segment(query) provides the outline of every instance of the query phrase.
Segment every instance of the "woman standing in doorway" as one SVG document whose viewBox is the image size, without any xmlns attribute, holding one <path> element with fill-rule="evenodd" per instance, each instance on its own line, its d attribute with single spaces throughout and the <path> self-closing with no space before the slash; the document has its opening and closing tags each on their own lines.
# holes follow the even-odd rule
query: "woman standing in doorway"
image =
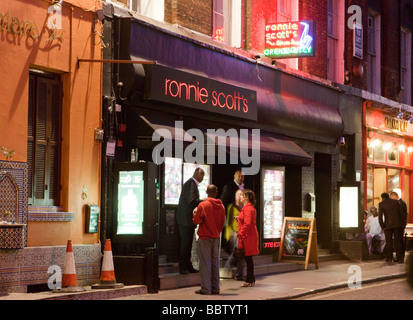
<svg viewBox="0 0 413 320">
<path fill-rule="evenodd" d="M 249 287 L 254 286 L 255 282 L 253 259 L 253 256 L 259 254 L 258 245 L 259 238 L 257 229 L 256 224 L 256 219 L 257 213 L 255 207 L 254 208 L 256 201 L 255 194 L 252 190 L 246 189 L 241 196 L 241 201 L 244 205 L 239 215 L 238 220 L 239 227 L 238 232 L 238 244 L 239 248 L 243 248 L 245 252 L 245 260 L 247 268 L 247 275 L 246 280 L 242 287 Z"/>
</svg>

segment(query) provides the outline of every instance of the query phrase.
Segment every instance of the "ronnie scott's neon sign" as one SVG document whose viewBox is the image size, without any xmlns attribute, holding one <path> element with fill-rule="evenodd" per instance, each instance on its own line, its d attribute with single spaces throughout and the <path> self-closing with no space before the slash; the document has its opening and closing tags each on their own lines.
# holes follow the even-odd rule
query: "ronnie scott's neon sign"
<svg viewBox="0 0 413 320">
<path fill-rule="evenodd" d="M 297 22 L 283 22 L 266 24 L 265 29 L 265 46 L 264 55 L 276 59 L 284 58 L 307 57 L 311 57 L 315 55 L 315 23 L 312 21 L 299 21 Z"/>
</svg>

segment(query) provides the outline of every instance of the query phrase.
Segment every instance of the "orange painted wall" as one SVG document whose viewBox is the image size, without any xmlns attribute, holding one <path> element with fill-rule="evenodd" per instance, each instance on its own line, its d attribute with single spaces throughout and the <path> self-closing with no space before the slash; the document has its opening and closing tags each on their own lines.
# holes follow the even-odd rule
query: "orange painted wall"
<svg viewBox="0 0 413 320">
<path fill-rule="evenodd" d="M 58 30 L 58 35 L 62 35 L 63 40 L 55 39 L 49 42 L 50 30 L 47 26 L 47 20 L 50 16 L 47 11 L 52 2 L 47 0 L 1 0 L 0 5 L 0 14 L 4 16 L 8 13 L 8 21 L 15 19 L 27 21 L 37 26 L 39 39 L 32 39 L 28 30 L 23 35 L 15 34 L 18 28 L 16 23 L 13 28 L 4 28 L 0 33 L 0 96 L 0 146 L 15 150 L 14 160 L 27 162 L 27 124 L 29 67 L 61 74 L 63 88 L 62 123 L 62 154 L 61 179 L 62 183 L 61 204 L 65 212 L 75 212 L 75 220 L 71 222 L 28 222 L 28 246 L 63 245 L 70 239 L 75 244 L 88 244 L 98 242 L 98 234 L 84 234 L 84 206 L 91 203 L 100 205 L 100 178 L 101 144 L 94 140 L 94 129 L 101 126 L 101 95 L 102 65 L 98 63 L 82 63 L 77 67 L 77 58 L 102 59 L 102 49 L 99 36 L 93 32 L 100 29 L 95 10 L 102 7 L 100 1 L 90 0 L 65 0 L 62 7 L 62 30 Z M 87 200 L 82 199 L 83 185 L 87 188 Z"/>
</svg>

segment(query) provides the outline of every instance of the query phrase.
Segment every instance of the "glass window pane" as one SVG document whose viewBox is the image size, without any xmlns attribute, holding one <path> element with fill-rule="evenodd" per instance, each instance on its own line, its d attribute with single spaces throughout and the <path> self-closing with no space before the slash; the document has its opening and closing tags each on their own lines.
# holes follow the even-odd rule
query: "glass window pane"
<svg viewBox="0 0 413 320">
<path fill-rule="evenodd" d="M 386 183 L 386 169 L 384 168 L 375 168 L 374 171 L 374 196 L 373 200 L 374 202 L 374 206 L 378 207 L 378 204 L 382 201 L 381 196 L 382 192 L 387 192 Z"/>
<path fill-rule="evenodd" d="M 393 189 L 400 188 L 400 170 L 396 169 L 388 169 L 388 190 L 390 193 Z"/>
<path fill-rule="evenodd" d="M 373 190 L 373 168 L 370 166 L 368 166 L 367 169 L 367 209 L 368 209 L 375 204 L 374 203 L 373 199 L 374 197 Z"/>
</svg>

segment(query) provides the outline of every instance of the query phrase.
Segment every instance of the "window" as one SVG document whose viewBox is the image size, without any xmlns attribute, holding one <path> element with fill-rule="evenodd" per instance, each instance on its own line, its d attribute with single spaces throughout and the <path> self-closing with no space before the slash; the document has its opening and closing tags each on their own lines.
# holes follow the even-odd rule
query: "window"
<svg viewBox="0 0 413 320">
<path fill-rule="evenodd" d="M 278 0 L 277 17 L 277 22 L 292 21 L 292 2 L 294 1 L 288 0 Z"/>
<path fill-rule="evenodd" d="M 344 79 L 344 26 L 345 24 L 343 19 L 344 15 L 344 0 L 328 0 L 327 5 L 328 12 L 327 21 L 327 78 L 332 81 L 343 83 Z"/>
<path fill-rule="evenodd" d="M 369 13 L 368 18 L 368 23 L 367 28 L 368 32 L 367 51 L 367 58 L 368 62 L 367 67 L 367 87 L 368 91 L 377 94 L 381 94 L 381 86 L 380 79 L 381 81 L 380 70 L 381 61 L 380 48 L 380 16 Z"/>
<path fill-rule="evenodd" d="M 400 60 L 400 76 L 401 98 L 401 102 L 405 103 L 410 105 L 412 101 L 411 96 L 411 87 L 412 69 L 411 65 L 412 53 L 411 36 L 411 32 L 405 29 L 401 29 L 401 36 L 400 43 L 401 41 Z"/>
<path fill-rule="evenodd" d="M 227 44 L 233 47 L 241 48 L 241 0 L 213 0 L 213 32 L 212 37 L 216 40 Z"/>
<path fill-rule="evenodd" d="M 160 21 L 164 21 L 164 0 L 128 0 L 128 6 L 130 10 L 134 11 L 152 19 Z"/>
<path fill-rule="evenodd" d="M 29 79 L 28 133 L 27 152 L 28 170 L 29 174 L 28 192 L 29 204 L 36 205 L 59 205 L 60 181 L 60 133 L 61 87 L 60 79 L 56 76 L 31 73 Z"/>
</svg>

